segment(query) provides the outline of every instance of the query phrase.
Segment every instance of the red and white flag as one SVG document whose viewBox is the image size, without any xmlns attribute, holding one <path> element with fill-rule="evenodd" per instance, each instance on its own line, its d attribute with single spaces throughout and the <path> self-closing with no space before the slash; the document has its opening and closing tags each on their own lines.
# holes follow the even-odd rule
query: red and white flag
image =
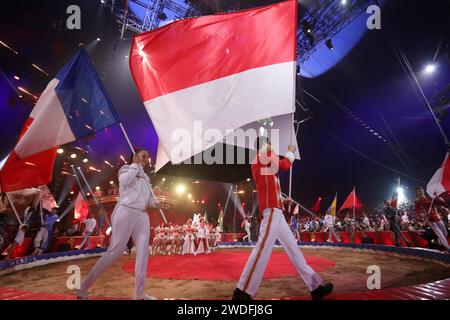
<svg viewBox="0 0 450 320">
<path fill-rule="evenodd" d="M 81 221 L 87 217 L 89 212 L 88 204 L 87 203 L 83 198 L 81 194 L 82 193 L 78 193 L 74 207 L 74 218 L 79 221 Z"/>
<path fill-rule="evenodd" d="M 443 163 L 441 167 L 437 170 L 427 185 L 427 193 L 431 196 L 440 195 L 446 192 L 450 192 L 450 167 L 449 154 L 447 153 Z"/>
<path fill-rule="evenodd" d="M 234 130 L 260 120 L 294 113 L 295 107 L 295 91 L 296 14 L 297 1 L 287 1 L 272 5 L 238 12 L 191 18 L 177 21 L 155 30 L 136 35 L 133 39 L 130 56 L 130 69 L 143 101 L 159 137 L 158 157 L 164 152 L 165 161 L 169 160 L 175 164 L 203 151 L 223 140 L 229 129 Z M 215 130 L 213 136 L 206 139 L 198 132 L 204 132 L 209 129 Z M 198 139 L 199 143 L 194 141 L 180 142 L 183 135 Z M 197 126 L 201 120 L 201 129 Z"/>
</svg>

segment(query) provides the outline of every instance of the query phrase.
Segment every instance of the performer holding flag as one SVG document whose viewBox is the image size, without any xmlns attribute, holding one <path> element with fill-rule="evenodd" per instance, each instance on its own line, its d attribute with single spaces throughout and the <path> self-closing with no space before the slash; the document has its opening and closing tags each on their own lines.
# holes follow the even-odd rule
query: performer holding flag
<svg viewBox="0 0 450 320">
<path fill-rule="evenodd" d="M 277 238 L 286 251 L 291 261 L 311 292 L 312 300 L 320 300 L 333 291 L 332 283 L 322 284 L 323 280 L 307 263 L 287 223 L 282 210 L 283 206 L 279 179 L 277 173 L 278 169 L 288 171 L 295 158 L 294 154 L 296 147 L 292 145 L 288 146 L 288 151 L 283 159 L 279 159 L 278 155 L 271 151 L 270 141 L 265 137 L 259 137 L 256 142 L 257 155 L 252 164 L 252 172 L 258 194 L 259 208 L 263 216 L 260 228 L 260 235 L 241 276 L 233 295 L 233 300 L 252 300 L 252 296 L 256 294 L 261 282 L 274 245 Z"/>
</svg>

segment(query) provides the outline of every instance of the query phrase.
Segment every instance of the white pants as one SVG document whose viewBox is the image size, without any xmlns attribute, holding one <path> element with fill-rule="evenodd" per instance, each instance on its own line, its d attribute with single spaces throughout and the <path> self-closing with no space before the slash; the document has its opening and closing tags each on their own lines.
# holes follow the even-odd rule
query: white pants
<svg viewBox="0 0 450 320">
<path fill-rule="evenodd" d="M 448 249 L 450 249 L 450 248 L 447 237 L 448 237 L 448 233 L 446 228 L 445 225 L 442 220 L 438 222 L 429 222 L 429 225 L 436 235 L 438 237 L 439 243 Z"/>
<path fill-rule="evenodd" d="M 263 219 L 260 226 L 260 231 L 258 240 L 242 273 L 239 281 L 237 287 L 251 296 L 256 294 L 261 282 L 275 242 L 278 239 L 289 257 L 296 270 L 307 286 L 310 291 L 312 291 L 319 287 L 323 281 L 321 277 L 307 264 L 303 255 L 299 248 L 294 236 L 289 227 L 281 210 L 277 208 L 269 208 L 264 210 L 263 215 Z"/>
<path fill-rule="evenodd" d="M 85 244 L 87 245 L 87 249 L 90 249 L 90 243 L 91 245 L 90 238 L 91 232 L 85 232 L 84 235 L 84 237 L 82 241 L 79 246 L 79 249 L 83 249 L 83 248 Z"/>
<path fill-rule="evenodd" d="M 243 239 L 247 238 L 247 241 L 251 241 L 251 234 L 250 229 L 245 229 L 245 230 L 247 234 L 247 235 L 243 237 Z"/>
<path fill-rule="evenodd" d="M 334 235 L 337 241 L 339 242 L 341 241 L 339 236 L 337 234 L 334 229 L 334 227 L 327 227 L 329 232 L 329 236 L 328 241 L 332 241 L 332 236 Z"/>
<path fill-rule="evenodd" d="M 149 218 L 146 212 L 140 212 L 117 204 L 111 217 L 112 227 L 111 241 L 106 253 L 100 258 L 81 285 L 81 291 L 86 292 L 106 269 L 122 256 L 131 235 L 136 246 L 135 278 L 135 297 L 139 299 L 144 296 L 144 291 L 147 272 L 149 249 L 149 245 L 150 227 Z"/>
</svg>

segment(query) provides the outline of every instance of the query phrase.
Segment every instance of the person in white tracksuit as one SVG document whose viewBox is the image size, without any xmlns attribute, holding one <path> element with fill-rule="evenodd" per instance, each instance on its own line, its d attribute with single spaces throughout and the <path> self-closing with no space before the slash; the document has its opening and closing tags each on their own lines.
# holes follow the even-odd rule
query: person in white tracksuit
<svg viewBox="0 0 450 320">
<path fill-rule="evenodd" d="M 147 209 L 151 207 L 157 207 L 159 204 L 151 188 L 149 177 L 144 172 L 142 168 L 149 164 L 149 155 L 146 150 L 138 149 L 133 157 L 132 164 L 122 166 L 119 171 L 119 199 L 112 214 L 112 232 L 110 244 L 106 252 L 97 262 L 85 280 L 82 282 L 81 287 L 77 294 L 77 299 L 88 299 L 87 291 L 106 269 L 122 256 L 131 235 L 136 247 L 135 278 L 135 300 L 152 300 L 156 298 L 144 294 L 144 291 L 147 273 L 147 268 L 149 252 L 149 247 L 150 225 Z"/>
</svg>

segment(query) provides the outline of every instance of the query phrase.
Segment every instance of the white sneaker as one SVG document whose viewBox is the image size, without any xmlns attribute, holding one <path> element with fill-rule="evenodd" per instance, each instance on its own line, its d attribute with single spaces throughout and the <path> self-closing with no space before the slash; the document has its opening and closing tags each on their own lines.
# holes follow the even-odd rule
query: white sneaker
<svg viewBox="0 0 450 320">
<path fill-rule="evenodd" d="M 140 297 L 136 297 L 136 296 L 132 299 L 134 300 L 159 300 L 156 297 L 145 294 L 144 295 Z"/>
<path fill-rule="evenodd" d="M 76 294 L 77 301 L 78 300 L 89 300 L 88 295 L 88 293 L 84 291 L 78 290 Z"/>
</svg>

